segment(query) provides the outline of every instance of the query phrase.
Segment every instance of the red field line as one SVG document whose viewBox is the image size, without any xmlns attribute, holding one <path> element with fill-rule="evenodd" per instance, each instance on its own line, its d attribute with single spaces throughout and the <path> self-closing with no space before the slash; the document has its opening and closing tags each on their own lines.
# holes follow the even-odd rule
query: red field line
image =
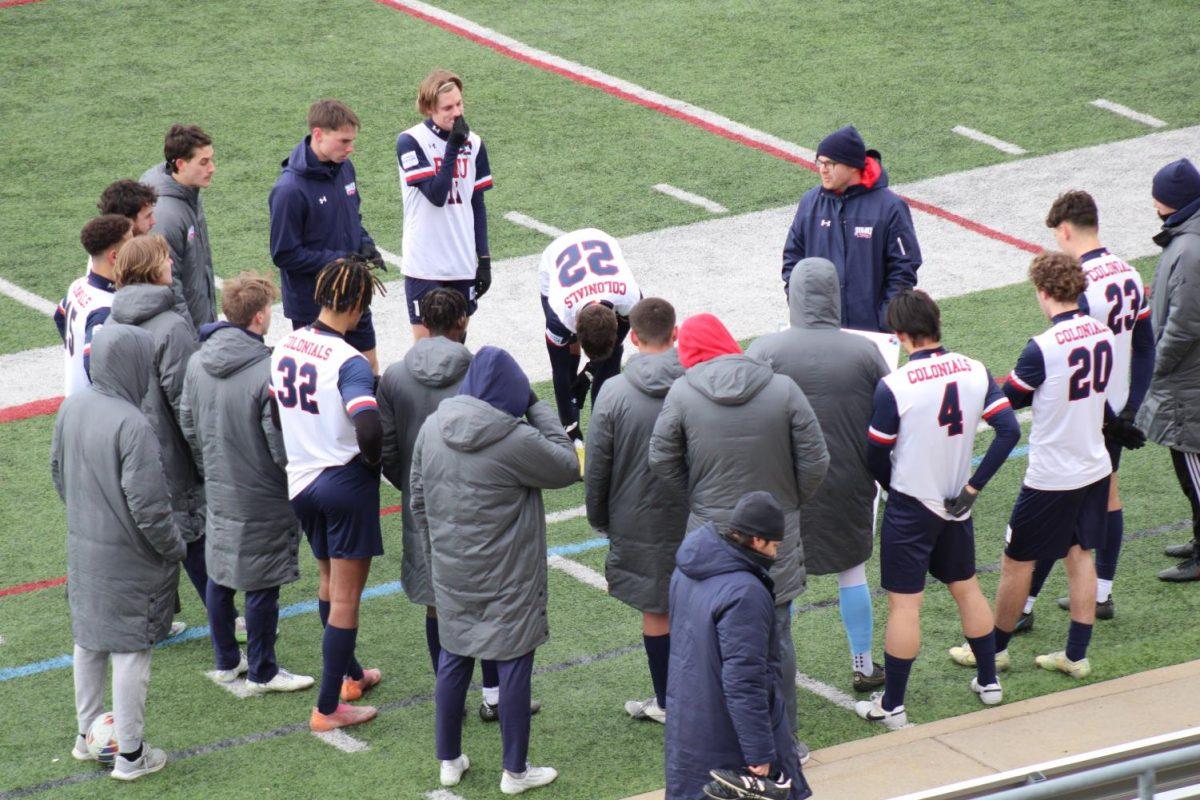
<svg viewBox="0 0 1200 800">
<path fill-rule="evenodd" d="M 18 421 L 34 417 L 56 413 L 65 398 L 61 397 L 48 398 L 10 407 L 0 408 L 0 423 L 6 423 Z M 20 0 L 24 2 L 36 2 L 39 0 Z"/>
<path fill-rule="evenodd" d="M 41 0 L 0 0 L 0 8 L 12 7 L 30 4 L 37 2 L 41 2 Z"/>
</svg>

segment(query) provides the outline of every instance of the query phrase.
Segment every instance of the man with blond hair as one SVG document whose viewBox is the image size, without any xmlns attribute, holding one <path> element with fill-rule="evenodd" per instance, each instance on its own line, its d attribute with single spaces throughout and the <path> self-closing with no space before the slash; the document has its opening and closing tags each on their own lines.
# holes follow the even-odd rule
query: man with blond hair
<svg viewBox="0 0 1200 800">
<path fill-rule="evenodd" d="M 402 271 L 405 277 L 406 304 L 415 339 L 429 336 L 420 316 L 420 299 L 430 290 L 441 286 L 453 289 L 467 297 L 470 315 L 491 285 L 491 264 L 483 192 L 493 186 L 487 152 L 479 135 L 470 130 L 464 117 L 463 82 L 456 74 L 444 69 L 436 69 L 423 80 L 418 91 L 417 110 L 426 119 L 399 134 L 396 149 L 403 199 Z"/>
</svg>

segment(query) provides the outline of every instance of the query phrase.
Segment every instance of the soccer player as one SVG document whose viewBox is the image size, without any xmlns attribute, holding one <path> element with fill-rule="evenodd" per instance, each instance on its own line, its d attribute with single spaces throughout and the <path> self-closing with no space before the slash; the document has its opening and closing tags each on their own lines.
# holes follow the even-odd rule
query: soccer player
<svg viewBox="0 0 1200 800">
<path fill-rule="evenodd" d="M 665 723 L 668 666 L 670 650 L 668 585 L 675 566 L 675 553 L 686 532 L 688 509 L 685 495 L 650 471 L 648 456 L 650 438 L 665 397 L 673 382 L 685 374 L 674 345 L 677 332 L 674 307 L 661 298 L 643 298 L 630 313 L 632 343 L 639 350 L 621 373 L 606 384 L 593 407 L 586 442 L 585 484 L 588 520 L 592 527 L 606 533 L 611 543 L 605 569 L 609 593 L 642 613 L 643 638 L 654 694 L 650 699 L 628 701 L 624 708 L 633 718 Z"/>
<path fill-rule="evenodd" d="M 172 285 L 178 311 L 195 328 L 216 320 L 216 289 L 205 212 L 199 191 L 210 186 L 215 167 L 212 138 L 198 126 L 175 124 L 167 131 L 164 142 L 164 162 L 147 169 L 139 181 L 153 189 L 159 198 L 154 210 L 155 221 L 152 231 L 164 237 L 170 249 L 173 277 Z"/>
<path fill-rule="evenodd" d="M 374 389 L 374 376 L 366 357 L 346 340 L 347 333 L 357 329 L 376 291 L 384 291 L 370 263 L 360 258 L 343 258 L 330 263 L 317 275 L 314 298 L 321 310 L 313 324 L 292 331 L 274 349 L 271 365 L 271 392 L 282 428 L 287 457 L 288 495 L 308 539 L 319 570 L 319 610 L 324 630 L 322 647 L 323 665 L 318 701 L 310 716 L 310 728 L 316 733 L 367 722 L 378 714 L 375 707 L 349 705 L 382 680 L 379 669 L 363 669 L 354 657 L 359 606 L 373 557 L 384 554 L 378 513 L 382 430 Z"/>
<path fill-rule="evenodd" d="M 1087 287 L 1079 299 L 1080 309 L 1108 326 L 1114 337 L 1113 369 L 1107 392 L 1107 403 L 1117 414 L 1104 425 L 1105 445 L 1111 460 L 1113 473 L 1110 486 L 1104 535 L 1097 540 L 1095 554 L 1097 581 L 1096 618 L 1112 619 L 1115 612 L 1112 596 L 1112 588 L 1123 537 L 1123 506 L 1119 495 L 1117 474 L 1122 447 L 1136 449 L 1144 444 L 1145 436 L 1135 426 L 1133 421 L 1149 387 L 1154 368 L 1155 342 L 1150 320 L 1148 297 L 1140 273 L 1102 245 L 1098 237 L 1098 209 L 1091 195 L 1082 191 L 1070 191 L 1059 196 L 1051 206 L 1046 221 L 1062 251 L 1078 259 L 1087 281 Z M 1026 630 L 1032 625 L 1034 602 L 1055 562 L 1041 559 L 1035 566 L 1031 589 L 1018 624 Z M 1059 598 L 1059 608 L 1070 610 L 1070 598 Z"/>
<path fill-rule="evenodd" d="M 435 69 L 419 84 L 416 108 L 425 119 L 397 136 L 396 151 L 403 198 L 402 271 L 405 277 L 406 302 L 415 340 L 430 335 L 421 318 L 420 301 L 425 293 L 436 287 L 448 287 L 462 294 L 468 303 L 468 315 L 475 313 L 477 303 L 489 289 L 492 279 L 484 192 L 493 186 L 487 151 L 479 135 L 471 131 L 464 117 L 463 82 L 456 74 L 444 69 Z"/>
<path fill-rule="evenodd" d="M 110 315 L 113 295 L 115 291 L 114 273 L 117 254 L 122 245 L 130 239 L 132 224 L 126 217 L 107 213 L 90 221 L 81 230 L 80 241 L 89 258 L 86 274 L 72 282 L 53 316 L 64 347 L 65 396 L 69 396 L 90 384 L 89 371 L 89 359 L 91 342 L 96 332 Z"/>
<path fill-rule="evenodd" d="M 103 191 L 97 204 L 101 214 L 116 214 L 129 218 L 133 224 L 133 236 L 143 235 L 150 232 L 156 223 L 154 212 L 158 198 L 157 192 L 150 186 L 130 180 L 122 179 L 111 184 Z"/>
<path fill-rule="evenodd" d="M 546 321 L 546 342 L 550 360 L 555 398 L 560 419 L 569 436 L 583 449 L 579 419 L 584 400 L 590 386 L 593 406 L 605 381 L 620 372 L 624 339 L 629 329 L 629 313 L 641 298 L 641 293 L 616 239 L 593 227 L 562 234 L 543 251 L 539 267 L 539 284 L 542 306 Z M 589 359 L 583 372 L 579 373 L 580 351 Z"/>
<path fill-rule="evenodd" d="M 995 605 L 995 640 L 997 668 L 1004 670 L 1011 663 L 1007 648 L 1030 586 L 1035 561 L 1066 559 L 1071 615 L 1066 650 L 1035 657 L 1039 666 L 1084 680 L 1092 670 L 1086 654 L 1096 612 L 1096 572 L 1090 552 L 1103 537 L 1112 463 L 1105 446 L 1103 428 L 1106 416 L 1112 416 L 1105 399 L 1115 363 L 1115 339 L 1109 327 L 1081 311 L 1078 300 L 1087 287 L 1087 279 L 1077 260 L 1063 253 L 1042 252 L 1033 259 L 1029 272 L 1041 309 L 1051 323 L 1050 329 L 1030 339 L 1003 388 L 1014 409 L 1032 405 L 1028 468 L 1009 521 Z M 975 658 L 968 647 L 951 647 L 950 656 L 959 664 L 970 666 Z"/>
<path fill-rule="evenodd" d="M 310 133 L 292 149 L 269 195 L 270 249 L 273 262 L 280 270 L 284 314 L 296 330 L 314 323 L 321 309 L 314 297 L 315 284 L 324 267 L 337 259 L 360 256 L 379 268 L 384 268 L 383 258 L 362 223 L 360 209 L 361 197 L 356 184 L 356 172 L 350 159 L 360 127 L 359 119 L 347 105 L 333 98 L 315 101 L 308 110 L 307 123 Z M 345 332 L 344 341 L 363 353 L 375 375 L 379 370 L 376 355 L 376 335 L 370 310 L 366 307 L 354 328 Z"/>
<path fill-rule="evenodd" d="M 889 492 L 881 529 L 881 584 L 888 593 L 889 607 L 885 643 L 885 690 L 854 706 L 861 718 L 895 729 L 908 723 L 904 700 L 909 675 L 920 646 L 920 614 L 927 572 L 946 585 L 956 603 L 971 652 L 977 656 L 977 674 L 969 685 L 984 704 L 993 705 L 1002 701 L 1002 689 L 996 678 L 992 612 L 977 583 L 971 506 L 1019 440 L 1020 429 L 1010 405 L 982 363 L 942 347 L 940 309 L 927 293 L 906 288 L 889 303 L 886 322 L 910 357 L 906 365 L 881 379 L 875 392 L 868 436 L 868 462 L 877 481 Z M 997 433 L 977 469 L 970 474 L 976 428 L 983 418 Z"/>
</svg>

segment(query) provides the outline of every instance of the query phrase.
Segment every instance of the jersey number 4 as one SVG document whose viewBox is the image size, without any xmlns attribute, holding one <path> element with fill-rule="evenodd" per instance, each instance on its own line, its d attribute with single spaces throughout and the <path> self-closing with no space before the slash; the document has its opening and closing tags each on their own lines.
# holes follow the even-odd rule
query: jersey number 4
<svg viewBox="0 0 1200 800">
<path fill-rule="evenodd" d="M 318 403 L 312 397 L 316 390 L 317 370 L 313 364 L 305 363 L 298 368 L 295 359 L 286 356 L 278 364 L 277 371 L 282 374 L 283 390 L 276 394 L 277 402 L 284 408 L 294 408 L 298 401 L 302 411 L 313 414 L 319 414 Z M 297 385 L 297 377 L 301 379 Z"/>
<path fill-rule="evenodd" d="M 958 436 L 964 432 L 963 415 L 960 402 L 957 382 L 952 382 L 946 385 L 938 415 L 939 425 L 946 428 L 947 436 Z"/>
<path fill-rule="evenodd" d="M 1111 344 L 1106 341 L 1100 341 L 1091 349 L 1080 347 L 1073 349 L 1068 356 L 1068 365 L 1074 368 L 1069 381 L 1069 400 L 1074 401 L 1089 397 L 1093 391 L 1102 392 L 1106 389 L 1113 366 L 1113 352 Z"/>
<path fill-rule="evenodd" d="M 610 276 L 618 273 L 618 267 L 612 263 L 613 254 L 607 242 L 600 240 L 591 240 L 572 245 L 560 253 L 556 261 L 560 286 L 569 287 L 581 282 L 588 270 L 599 276 Z M 580 263 L 586 252 L 586 265 Z"/>
</svg>

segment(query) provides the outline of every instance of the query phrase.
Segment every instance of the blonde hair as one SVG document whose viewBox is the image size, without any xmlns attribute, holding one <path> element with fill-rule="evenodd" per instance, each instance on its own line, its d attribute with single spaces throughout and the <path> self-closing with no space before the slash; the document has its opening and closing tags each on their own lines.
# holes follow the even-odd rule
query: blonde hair
<svg viewBox="0 0 1200 800">
<path fill-rule="evenodd" d="M 445 69 L 435 69 L 421 82 L 418 92 L 416 105 L 419 113 L 426 117 L 431 116 L 436 107 L 438 96 L 456 86 L 461 92 L 463 88 L 462 80 L 455 74 Z"/>
<path fill-rule="evenodd" d="M 114 267 L 114 279 L 117 287 L 138 284 L 156 284 L 163 261 L 169 257 L 169 249 L 165 238 L 157 234 L 146 234 L 131 238 L 118 251 Z"/>
<path fill-rule="evenodd" d="M 271 280 L 267 277 L 250 271 L 245 271 L 225 282 L 222 289 L 222 310 L 229 322 L 244 328 L 249 326 L 258 312 L 269 307 L 278 297 L 278 291 Z"/>
</svg>

